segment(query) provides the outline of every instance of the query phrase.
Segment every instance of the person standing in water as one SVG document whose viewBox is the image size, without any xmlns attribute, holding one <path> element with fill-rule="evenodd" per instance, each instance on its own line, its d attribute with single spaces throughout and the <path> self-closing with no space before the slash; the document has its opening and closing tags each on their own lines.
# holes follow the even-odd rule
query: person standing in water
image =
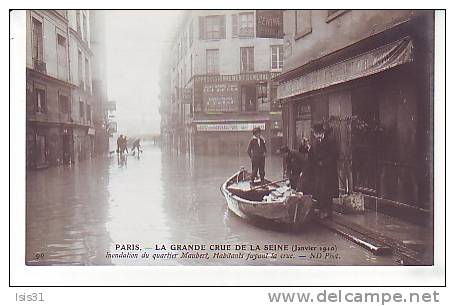
<svg viewBox="0 0 455 306">
<path fill-rule="evenodd" d="M 253 129 L 253 136 L 250 141 L 248 147 L 247 152 L 251 160 L 252 169 L 251 180 L 251 184 L 254 184 L 254 180 L 255 180 L 259 171 L 260 180 L 262 185 L 265 181 L 265 158 L 267 151 L 265 141 L 261 136 L 261 128 L 257 127 Z"/>
<path fill-rule="evenodd" d="M 314 185 L 313 196 L 317 201 L 320 208 L 320 216 L 322 219 L 327 218 L 331 218 L 333 211 L 333 198 L 338 197 L 339 193 L 337 165 L 338 153 L 335 141 L 330 137 L 322 124 L 315 124 L 313 130 L 315 138 L 315 142 L 310 151 L 310 161 L 312 169 L 312 174 L 314 181 Z"/>
<path fill-rule="evenodd" d="M 133 155 L 135 155 L 135 150 L 137 147 L 137 151 L 138 157 L 141 151 L 140 138 L 136 138 L 132 145 L 132 146 L 131 150 Z"/>
</svg>

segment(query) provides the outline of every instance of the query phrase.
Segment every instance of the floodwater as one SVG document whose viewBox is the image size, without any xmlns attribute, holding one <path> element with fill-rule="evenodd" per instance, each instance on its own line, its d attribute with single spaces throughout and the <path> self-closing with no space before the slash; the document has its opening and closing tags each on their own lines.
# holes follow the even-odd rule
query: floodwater
<svg viewBox="0 0 455 306">
<path fill-rule="evenodd" d="M 190 158 L 165 152 L 150 144 L 145 144 L 143 154 L 138 158 L 130 155 L 124 160 L 118 159 L 117 155 L 101 157 L 71 166 L 54 167 L 27 173 L 27 200 L 26 261 L 27 265 L 396 265 L 396 259 L 392 256 L 376 256 L 331 231 L 316 224 L 310 224 L 298 233 L 261 224 L 251 224 L 241 219 L 229 211 L 219 189 L 223 181 L 242 166 L 249 167 L 249 160 L 245 155 L 231 156 L 194 156 Z M 270 179 L 281 179 L 282 161 L 277 157 L 267 157 L 266 176 Z M 190 257 L 184 257 L 186 252 L 175 248 L 206 248 L 199 251 L 189 251 Z M 301 248 L 296 251 L 292 250 L 293 245 Z"/>
</svg>

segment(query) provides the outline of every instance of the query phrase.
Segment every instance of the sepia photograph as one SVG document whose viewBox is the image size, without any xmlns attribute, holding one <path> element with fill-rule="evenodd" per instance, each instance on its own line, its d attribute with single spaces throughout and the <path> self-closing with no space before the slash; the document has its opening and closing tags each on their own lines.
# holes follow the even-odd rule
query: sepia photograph
<svg viewBox="0 0 455 306">
<path fill-rule="evenodd" d="M 25 117 L 24 152 L 14 152 L 25 160 L 25 253 L 22 261 L 28 266 L 434 266 L 435 257 L 435 225 L 434 211 L 445 207 L 445 203 L 434 201 L 434 175 L 435 10 L 284 9 L 280 10 L 138 10 L 48 9 L 24 11 Z"/>
</svg>

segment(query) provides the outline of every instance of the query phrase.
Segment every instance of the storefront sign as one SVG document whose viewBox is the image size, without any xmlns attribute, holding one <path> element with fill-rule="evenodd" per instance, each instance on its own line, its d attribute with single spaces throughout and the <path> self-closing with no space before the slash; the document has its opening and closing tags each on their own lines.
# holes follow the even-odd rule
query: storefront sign
<svg viewBox="0 0 455 306">
<path fill-rule="evenodd" d="M 95 135 L 95 129 L 93 128 L 89 128 L 88 131 L 88 135 Z"/>
<path fill-rule="evenodd" d="M 238 111 L 239 103 L 239 88 L 238 84 L 228 83 L 219 83 L 217 84 L 204 84 L 203 89 L 203 102 L 205 106 L 205 112 L 231 112 Z"/>
<path fill-rule="evenodd" d="M 263 132 L 265 129 L 265 123 L 226 123 L 224 124 L 198 124 L 196 125 L 197 131 L 204 132 L 227 132 L 234 131 L 232 132 L 243 131 L 252 131 L 254 127 L 255 129 L 256 127 L 260 128 Z"/>
<path fill-rule="evenodd" d="M 284 35 L 283 32 L 283 10 L 256 10 L 256 37 L 265 38 L 273 38 L 282 39 Z"/>
<path fill-rule="evenodd" d="M 196 83 L 205 82 L 203 83 L 212 82 L 230 82 L 253 81 L 267 81 L 273 78 L 278 76 L 281 72 L 254 72 L 250 73 L 244 73 L 232 75 L 199 75 L 194 77 L 194 82 Z"/>
<path fill-rule="evenodd" d="M 398 65 L 413 61 L 413 43 L 409 36 L 394 42 L 393 42 L 371 51 L 321 69 L 308 73 L 289 81 L 282 83 L 278 86 L 278 99 L 286 98 L 338 84 L 377 73 L 389 69 Z"/>
</svg>

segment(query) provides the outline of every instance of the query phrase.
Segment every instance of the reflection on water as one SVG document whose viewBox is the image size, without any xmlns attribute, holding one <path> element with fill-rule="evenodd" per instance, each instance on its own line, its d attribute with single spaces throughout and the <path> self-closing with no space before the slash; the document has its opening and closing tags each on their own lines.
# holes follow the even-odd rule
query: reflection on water
<svg viewBox="0 0 455 306">
<path fill-rule="evenodd" d="M 73 167 L 60 167 L 27 173 L 27 264 L 36 265 L 180 265 L 330 265 L 360 265 L 377 264 L 386 265 L 395 264 L 393 257 L 376 257 L 367 251 L 329 231 L 313 224 L 300 233 L 292 233 L 250 224 L 229 212 L 219 189 L 223 181 L 242 166 L 250 167 L 247 156 L 196 156 L 191 159 L 163 152 L 157 147 L 145 146 L 143 154 L 138 158 L 131 155 L 120 161 L 116 155 L 85 162 Z M 150 254 L 156 253 L 155 245 L 180 243 L 205 244 L 249 244 L 330 245 L 337 245 L 342 260 L 322 260 L 304 258 L 284 259 L 267 258 L 250 261 L 243 259 L 177 259 L 155 260 L 148 258 L 128 259 L 106 258 L 106 252 L 114 253 L 116 244 L 138 244 Z M 282 160 L 277 157 L 268 157 L 266 167 L 267 178 L 281 179 Z"/>
</svg>

